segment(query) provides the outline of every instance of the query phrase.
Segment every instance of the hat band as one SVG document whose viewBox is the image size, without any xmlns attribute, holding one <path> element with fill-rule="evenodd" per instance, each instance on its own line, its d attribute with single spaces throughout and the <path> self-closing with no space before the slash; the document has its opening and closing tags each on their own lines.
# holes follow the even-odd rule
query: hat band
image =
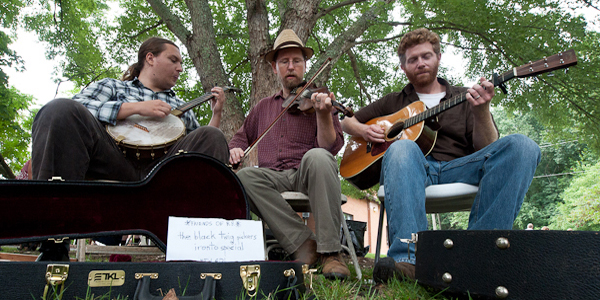
<svg viewBox="0 0 600 300">
<path fill-rule="evenodd" d="M 300 48 L 304 48 L 305 47 L 297 42 L 292 41 L 288 41 L 288 42 L 281 43 L 281 44 L 277 46 L 278 47 L 273 50 L 277 50 L 283 47 L 283 46 L 292 45 L 290 44 L 296 45 Z"/>
</svg>

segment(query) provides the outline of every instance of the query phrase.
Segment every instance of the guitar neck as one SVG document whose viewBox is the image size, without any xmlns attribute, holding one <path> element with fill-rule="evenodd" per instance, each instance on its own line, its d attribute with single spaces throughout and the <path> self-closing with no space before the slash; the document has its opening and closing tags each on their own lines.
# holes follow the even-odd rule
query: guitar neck
<svg viewBox="0 0 600 300">
<path fill-rule="evenodd" d="M 464 92 L 448 100 L 440 102 L 440 104 L 433 107 L 423 112 L 416 115 L 405 120 L 405 127 L 409 127 L 419 123 L 423 121 L 438 115 L 447 110 L 466 101 L 467 92 Z M 512 71 L 510 71 L 505 73 L 500 76 L 494 76 L 493 82 L 495 87 L 515 77 Z"/>
<path fill-rule="evenodd" d="M 533 76 L 555 70 L 569 67 L 577 64 L 577 58 L 573 48 L 564 52 L 559 53 L 549 57 L 514 68 L 510 71 L 504 73 L 500 75 L 494 74 L 492 82 L 495 87 L 499 86 L 503 88 L 504 91 L 503 83 L 514 78 L 521 78 Z M 448 109 L 466 101 L 466 92 L 442 102 L 438 105 L 405 120 L 405 128 L 412 126 L 437 115 Z"/>
</svg>

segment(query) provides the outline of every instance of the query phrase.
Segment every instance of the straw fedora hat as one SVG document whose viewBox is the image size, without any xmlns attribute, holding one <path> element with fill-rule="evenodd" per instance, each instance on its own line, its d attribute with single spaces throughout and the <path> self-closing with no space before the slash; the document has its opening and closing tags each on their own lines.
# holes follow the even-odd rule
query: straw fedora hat
<svg viewBox="0 0 600 300">
<path fill-rule="evenodd" d="M 306 57 L 306 59 L 310 59 L 313 56 L 314 52 L 312 48 L 304 47 L 303 43 L 298 37 L 293 30 L 289 29 L 284 29 L 278 36 L 275 41 L 273 49 L 266 54 L 265 55 L 265 60 L 268 62 L 272 62 L 276 52 L 282 49 L 287 48 L 291 48 L 293 47 L 300 48 Z"/>
</svg>

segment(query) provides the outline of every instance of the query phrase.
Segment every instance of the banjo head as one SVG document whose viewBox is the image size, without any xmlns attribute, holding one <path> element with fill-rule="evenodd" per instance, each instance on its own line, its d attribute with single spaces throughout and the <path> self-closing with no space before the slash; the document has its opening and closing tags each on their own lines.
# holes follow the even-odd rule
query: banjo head
<svg viewBox="0 0 600 300">
<path fill-rule="evenodd" d="M 155 117 L 148 117 L 135 114 L 121 120 L 117 121 L 116 125 L 107 125 L 107 132 L 120 144 L 128 148 L 141 149 L 159 149 L 170 145 L 174 143 L 180 138 L 185 135 L 186 129 L 184 123 L 177 117 L 171 114 L 163 118 Z"/>
</svg>

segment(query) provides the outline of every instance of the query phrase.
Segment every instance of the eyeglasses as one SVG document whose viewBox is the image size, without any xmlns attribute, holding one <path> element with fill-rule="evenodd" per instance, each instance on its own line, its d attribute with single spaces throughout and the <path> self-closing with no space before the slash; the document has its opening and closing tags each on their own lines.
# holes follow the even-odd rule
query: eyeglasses
<svg viewBox="0 0 600 300">
<path fill-rule="evenodd" d="M 285 59 L 277 62 L 281 68 L 286 67 L 288 66 L 291 61 L 293 65 L 295 67 L 301 66 L 300 65 L 305 62 L 304 61 L 303 59 L 297 59 L 291 60 Z"/>
</svg>

